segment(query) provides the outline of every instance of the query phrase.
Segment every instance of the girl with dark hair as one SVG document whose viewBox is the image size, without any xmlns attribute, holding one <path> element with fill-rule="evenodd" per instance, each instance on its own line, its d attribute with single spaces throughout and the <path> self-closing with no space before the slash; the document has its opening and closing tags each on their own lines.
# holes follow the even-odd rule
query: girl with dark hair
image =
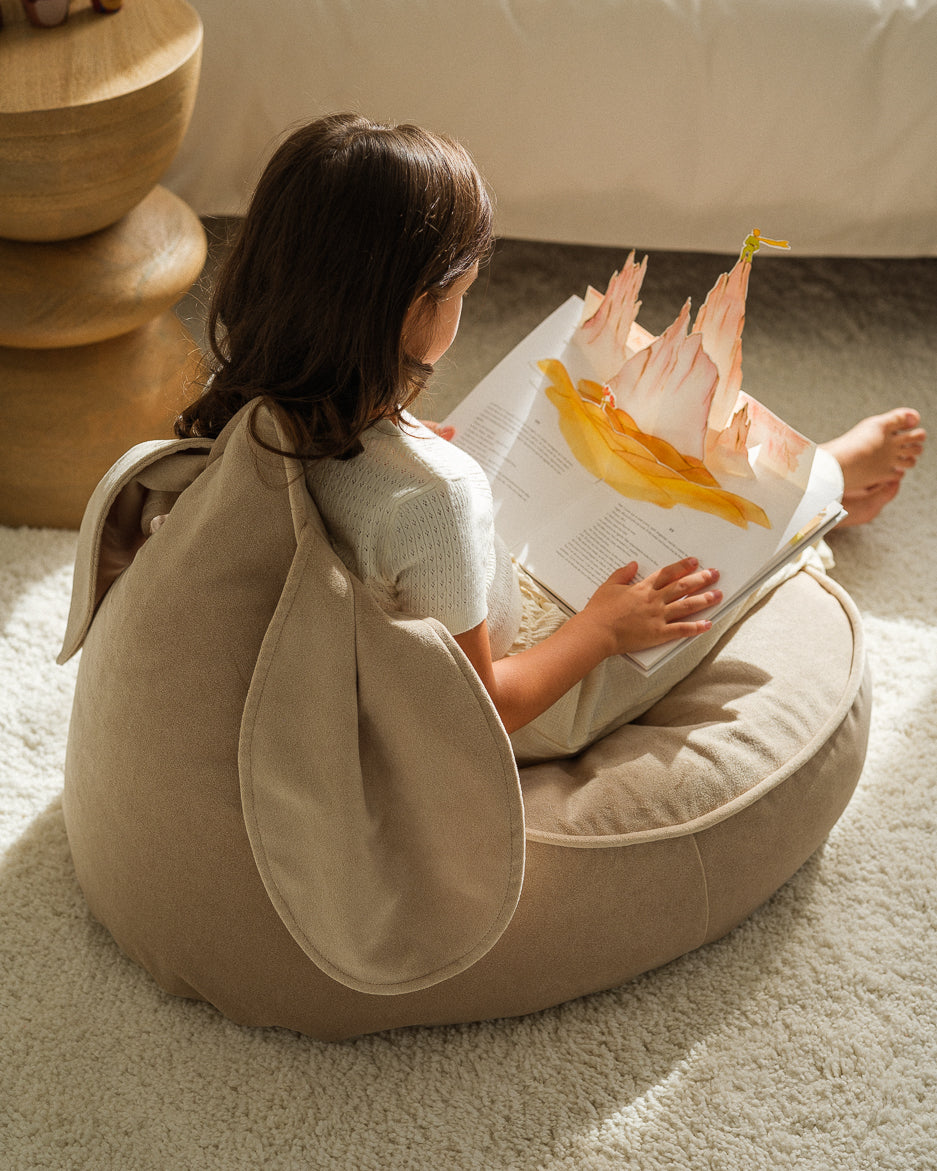
<svg viewBox="0 0 937 1171">
<path fill-rule="evenodd" d="M 522 760 L 569 754 L 647 708 L 700 660 L 742 607 L 714 626 L 696 615 L 721 599 L 717 572 L 687 558 L 636 583 L 634 561 L 611 576 L 581 612 L 567 619 L 547 603 L 513 562 L 494 531 L 491 489 L 478 463 L 407 412 L 457 333 L 463 299 L 492 247 L 492 210 L 483 182 L 462 146 L 416 127 L 382 125 L 351 114 L 324 118 L 293 133 L 276 152 L 259 182 L 240 234 L 216 285 L 209 318 L 213 374 L 203 393 L 177 420 L 177 435 L 213 437 L 250 401 L 264 402 L 277 414 L 293 454 L 305 461 L 307 484 L 339 556 L 387 609 L 436 618 L 448 628 L 482 680 Z M 904 467 L 911 466 L 924 441 L 916 412 L 902 411 L 862 423 L 832 450 L 846 471 L 846 490 L 870 498 L 885 485 L 892 496 Z M 686 636 L 695 640 L 676 662 L 647 679 L 620 656 Z"/>
</svg>

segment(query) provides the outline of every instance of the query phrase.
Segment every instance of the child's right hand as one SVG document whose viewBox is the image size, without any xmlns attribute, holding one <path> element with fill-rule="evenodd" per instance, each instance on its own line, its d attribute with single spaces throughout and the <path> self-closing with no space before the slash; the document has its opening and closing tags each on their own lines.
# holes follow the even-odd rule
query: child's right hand
<svg viewBox="0 0 937 1171">
<path fill-rule="evenodd" d="M 586 606 L 544 640 L 524 651 L 492 661 L 487 621 L 454 637 L 487 690 L 508 732 L 513 732 L 541 714 L 602 661 L 612 655 L 645 649 L 680 638 L 693 636 L 711 628 L 712 623 L 692 616 L 723 599 L 721 591 L 710 588 L 719 577 L 715 570 L 700 570 L 696 559 L 687 559 L 652 573 L 642 582 L 634 582 L 638 563 L 633 562 L 614 573 L 595 593 Z"/>
<path fill-rule="evenodd" d="M 715 569 L 700 569 L 696 558 L 687 558 L 656 571 L 641 581 L 634 581 L 638 566 L 634 561 L 613 573 L 605 583 L 596 590 L 589 602 L 577 617 L 579 626 L 595 624 L 594 637 L 605 637 L 610 647 L 607 655 L 627 653 L 646 649 L 685 637 L 691 637 L 712 629 L 711 621 L 692 617 L 722 600 L 722 591 L 712 588 L 720 576 Z"/>
</svg>

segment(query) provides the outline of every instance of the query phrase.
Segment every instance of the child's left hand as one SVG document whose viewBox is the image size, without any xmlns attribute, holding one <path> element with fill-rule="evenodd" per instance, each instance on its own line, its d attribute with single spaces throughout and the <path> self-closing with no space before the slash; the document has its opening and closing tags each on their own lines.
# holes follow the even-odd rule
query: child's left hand
<svg viewBox="0 0 937 1171">
<path fill-rule="evenodd" d="M 450 441 L 455 436 L 455 428 L 449 425 L 443 425 L 432 421 L 420 420 L 423 426 L 442 438 Z"/>
</svg>

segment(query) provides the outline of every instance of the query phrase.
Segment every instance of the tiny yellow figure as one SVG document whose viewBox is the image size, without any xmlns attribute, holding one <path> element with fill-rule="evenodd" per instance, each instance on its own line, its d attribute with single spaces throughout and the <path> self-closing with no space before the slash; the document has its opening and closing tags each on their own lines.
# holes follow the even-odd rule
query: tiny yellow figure
<svg viewBox="0 0 937 1171">
<path fill-rule="evenodd" d="M 782 240 L 774 240 L 763 237 L 758 229 L 753 229 L 750 235 L 745 239 L 739 259 L 751 263 L 755 252 L 759 250 L 762 244 L 777 248 L 790 250 L 790 242 Z"/>
</svg>

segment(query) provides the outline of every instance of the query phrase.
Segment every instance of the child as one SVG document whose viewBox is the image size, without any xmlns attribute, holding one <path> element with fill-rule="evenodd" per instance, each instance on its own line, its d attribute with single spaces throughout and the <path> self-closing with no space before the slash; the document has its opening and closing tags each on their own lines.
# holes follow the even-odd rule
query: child
<svg viewBox="0 0 937 1171">
<path fill-rule="evenodd" d="M 688 558 L 635 582 L 636 562 L 622 567 L 568 621 L 546 602 L 518 570 L 494 531 L 490 486 L 476 462 L 407 412 L 457 333 L 462 303 L 492 245 L 492 212 L 484 186 L 468 155 L 458 144 L 415 127 L 379 125 L 349 114 L 321 119 L 295 132 L 276 152 L 259 183 L 236 244 L 219 278 L 208 317 L 215 371 L 204 392 L 177 420 L 177 435 L 214 437 L 243 405 L 260 397 L 279 414 L 293 452 L 305 461 L 307 485 L 341 559 L 387 609 L 436 618 L 450 630 L 486 687 L 522 762 L 570 754 L 644 710 L 694 666 L 754 598 L 714 625 L 697 615 L 721 599 L 717 571 Z M 916 411 L 902 409 L 864 421 L 827 447 L 843 468 L 845 502 L 855 520 L 869 520 L 897 491 L 903 471 L 914 464 L 925 440 Z M 685 637 L 695 640 L 674 664 L 645 679 L 621 654 Z"/>
</svg>

